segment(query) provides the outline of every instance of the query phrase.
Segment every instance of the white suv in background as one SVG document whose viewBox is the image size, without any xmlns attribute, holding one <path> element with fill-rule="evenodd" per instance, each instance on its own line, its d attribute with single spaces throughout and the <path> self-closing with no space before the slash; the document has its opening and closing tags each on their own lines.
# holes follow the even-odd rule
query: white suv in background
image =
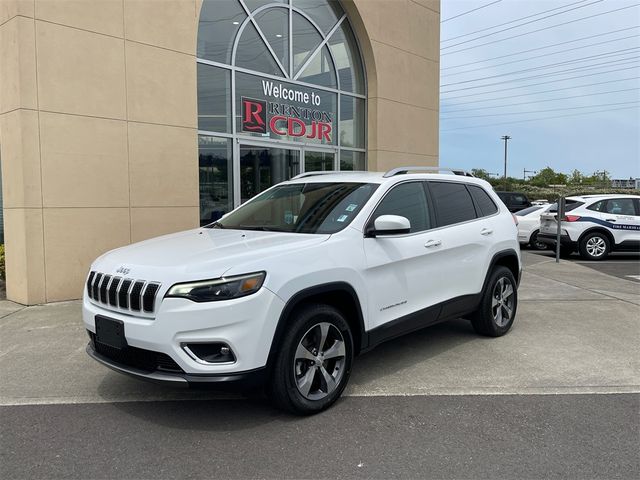
<svg viewBox="0 0 640 480">
<path fill-rule="evenodd" d="M 277 406 L 302 414 L 320 411 L 332 404 L 346 387 L 354 357 L 386 340 L 451 318 L 468 317 L 478 333 L 490 336 L 504 336 L 515 320 L 521 264 L 514 219 L 487 182 L 470 176 L 415 173 L 428 167 L 406 167 L 386 172 L 308 172 L 269 189 L 208 226 L 141 242 L 106 253 L 95 261 L 88 276 L 83 301 L 83 319 L 91 340 L 86 351 L 96 360 L 117 371 L 144 379 L 177 385 L 240 384 L 243 389 L 263 385 Z"/>
<path fill-rule="evenodd" d="M 561 232 L 560 245 L 562 254 L 569 255 L 577 249 L 583 258 L 590 260 L 603 260 L 611 251 L 640 251 L 640 195 L 631 195 L 611 194 L 607 195 L 590 195 L 567 197 L 566 202 L 565 214 L 561 221 Z M 541 226 L 537 239 L 555 248 L 557 237 L 557 204 L 554 204 L 547 212 L 541 215 Z"/>
<path fill-rule="evenodd" d="M 537 237 L 540 229 L 540 216 L 551 208 L 551 204 L 544 204 L 540 205 L 533 205 L 515 213 L 518 224 L 518 241 L 523 246 L 529 246 L 534 249 L 540 250 L 544 250 L 548 248 L 547 244 L 539 241 Z"/>
</svg>

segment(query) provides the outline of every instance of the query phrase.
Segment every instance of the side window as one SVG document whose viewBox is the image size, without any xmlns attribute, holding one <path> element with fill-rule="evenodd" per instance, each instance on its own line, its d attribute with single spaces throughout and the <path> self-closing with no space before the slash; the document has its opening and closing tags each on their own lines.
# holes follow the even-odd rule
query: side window
<svg viewBox="0 0 640 480">
<path fill-rule="evenodd" d="M 493 214 L 497 212 L 498 208 L 491 198 L 486 192 L 483 188 L 473 185 L 467 185 L 469 190 L 478 207 L 480 208 L 480 212 L 482 216 L 488 216 Z M 529 213 L 536 210 L 531 210 L 526 213 Z M 524 215 L 524 211 L 520 213 Z M 537 207 L 536 209 L 543 207 Z"/>
<path fill-rule="evenodd" d="M 403 216 L 409 219 L 411 226 L 411 233 L 417 232 L 429 229 L 431 224 L 428 211 L 425 190 L 422 182 L 411 182 L 407 183 L 403 183 L 392 188 L 386 195 L 382 201 L 378 206 L 372 218 L 375 219 L 382 215 L 396 215 Z"/>
<path fill-rule="evenodd" d="M 513 203 L 517 205 L 523 205 L 527 203 L 527 198 L 522 195 L 518 194 L 514 194 L 513 197 Z"/>
<path fill-rule="evenodd" d="M 586 208 L 586 209 L 599 212 L 603 212 L 605 207 L 605 203 L 607 203 L 603 200 L 598 202 L 597 202 L 587 207 Z"/>
<path fill-rule="evenodd" d="M 429 182 L 429 186 L 434 204 L 438 226 L 444 226 L 471 220 L 476 218 L 475 208 L 470 194 L 465 185 L 461 183 L 445 182 Z"/>
<path fill-rule="evenodd" d="M 632 216 L 636 214 L 632 198 L 619 198 L 617 199 L 611 199 L 607 201 L 606 208 L 606 213 L 609 213 L 619 215 L 630 215 Z"/>
</svg>

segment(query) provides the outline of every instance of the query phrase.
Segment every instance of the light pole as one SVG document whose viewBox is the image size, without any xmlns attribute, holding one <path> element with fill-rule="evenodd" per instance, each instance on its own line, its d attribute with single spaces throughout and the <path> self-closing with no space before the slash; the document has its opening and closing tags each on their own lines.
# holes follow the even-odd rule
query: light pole
<svg viewBox="0 0 640 480">
<path fill-rule="evenodd" d="M 508 135 L 505 135 L 500 138 L 505 141 L 504 142 L 504 174 L 505 190 L 507 190 L 507 150 L 508 140 L 512 138 Z"/>
</svg>

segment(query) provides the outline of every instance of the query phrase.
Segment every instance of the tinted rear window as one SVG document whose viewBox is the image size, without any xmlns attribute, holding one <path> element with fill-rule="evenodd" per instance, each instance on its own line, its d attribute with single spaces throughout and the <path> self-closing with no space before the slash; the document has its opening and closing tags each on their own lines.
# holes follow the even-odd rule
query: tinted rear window
<svg viewBox="0 0 640 480">
<path fill-rule="evenodd" d="M 440 182 L 429 182 L 429 187 L 433 200 L 437 218 L 438 226 L 444 226 L 471 220 L 476 218 L 476 213 L 472 198 L 465 185 L 460 183 Z"/>
<path fill-rule="evenodd" d="M 498 208 L 490 197 L 485 190 L 480 187 L 472 185 L 468 185 L 469 190 L 478 207 L 480 208 L 480 212 L 482 216 L 488 216 L 493 214 L 497 212 Z"/>
<path fill-rule="evenodd" d="M 519 216 L 525 216 L 529 214 L 542 209 L 544 207 L 540 206 L 531 206 L 533 207 L 529 207 L 517 212 L 516 214 Z"/>
<path fill-rule="evenodd" d="M 568 212 L 576 208 L 584 203 L 584 202 L 577 201 L 571 200 L 566 200 L 565 205 L 565 212 Z M 558 208 L 558 207 L 557 203 L 553 203 L 555 204 L 552 204 L 548 211 L 549 212 L 557 212 Z"/>
</svg>

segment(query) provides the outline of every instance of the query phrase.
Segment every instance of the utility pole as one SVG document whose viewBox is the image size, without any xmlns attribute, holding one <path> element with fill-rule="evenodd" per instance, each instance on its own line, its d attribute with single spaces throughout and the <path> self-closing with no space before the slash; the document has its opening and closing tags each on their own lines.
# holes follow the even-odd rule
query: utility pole
<svg viewBox="0 0 640 480">
<path fill-rule="evenodd" d="M 508 140 L 512 138 L 511 137 L 507 135 L 505 135 L 500 138 L 505 141 L 504 142 L 504 174 L 505 190 L 507 190 L 507 150 Z"/>
<path fill-rule="evenodd" d="M 523 171 L 523 181 L 526 181 L 527 179 L 527 174 L 537 174 L 537 171 L 526 170 L 526 168 L 524 168 Z M 531 177 L 531 175 L 528 176 Z"/>
</svg>

